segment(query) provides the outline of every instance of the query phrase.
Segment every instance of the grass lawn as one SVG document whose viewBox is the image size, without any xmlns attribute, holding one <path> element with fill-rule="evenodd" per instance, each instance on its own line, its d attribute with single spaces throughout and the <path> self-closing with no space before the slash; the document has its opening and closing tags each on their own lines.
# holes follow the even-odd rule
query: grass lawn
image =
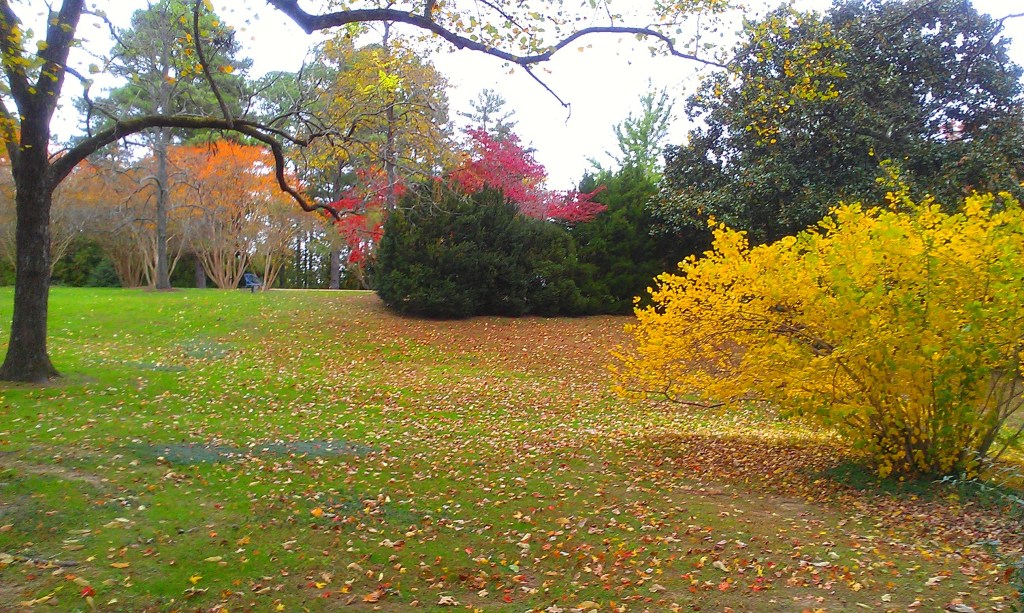
<svg viewBox="0 0 1024 613">
<path fill-rule="evenodd" d="M 626 318 L 418 320 L 390 316 L 372 294 L 353 292 L 134 291 L 54 288 L 51 301 L 50 354 L 66 377 L 46 387 L 0 387 L 0 611 L 175 611 L 481 610 L 486 611 L 936 611 L 954 602 L 981 610 L 1009 610 L 1015 597 L 999 559 L 978 542 L 999 539 L 1005 555 L 1020 548 L 1021 524 L 993 509 L 945 490 L 930 496 L 852 488 L 841 476 L 854 458 L 826 433 L 780 421 L 764 409 L 715 413 L 622 401 L 610 395 L 605 368 L 609 350 L 623 341 Z M 8 332 L 12 293 L 0 289 L 0 343 Z"/>
</svg>

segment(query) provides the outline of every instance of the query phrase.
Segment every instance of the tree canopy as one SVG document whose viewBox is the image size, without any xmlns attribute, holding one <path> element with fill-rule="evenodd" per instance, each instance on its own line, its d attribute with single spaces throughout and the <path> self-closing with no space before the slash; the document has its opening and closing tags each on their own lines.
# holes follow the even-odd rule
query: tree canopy
<svg viewBox="0 0 1024 613">
<path fill-rule="evenodd" d="M 472 112 L 462 112 L 458 114 L 469 121 L 471 128 L 478 128 L 492 135 L 500 141 L 514 131 L 518 122 L 513 119 L 514 111 L 510 110 L 505 110 L 506 100 L 501 94 L 491 89 L 486 88 L 480 91 L 475 100 L 470 101 Z"/>
<path fill-rule="evenodd" d="M 639 114 L 631 113 L 622 121 L 613 127 L 619 150 L 618 154 L 610 153 L 618 168 L 633 167 L 642 170 L 647 177 L 655 181 L 660 178 L 662 162 L 661 158 L 664 145 L 673 116 L 673 103 L 667 91 L 663 89 L 658 91 L 650 91 L 640 97 L 641 107 Z M 605 170 L 599 161 L 591 160 L 600 173 Z"/>
<path fill-rule="evenodd" d="M 1019 191 L 1024 172 L 1024 112 L 1020 68 L 1009 60 L 1001 22 L 979 13 L 966 0 L 950 0 L 913 4 L 891 0 L 848 0 L 839 2 L 825 14 L 797 12 L 786 6 L 746 26 L 746 36 L 727 72 L 711 75 L 687 102 L 687 113 L 701 122 L 684 145 L 669 147 L 657 212 L 672 229 L 703 227 L 710 216 L 751 232 L 755 241 L 769 240 L 807 228 L 839 201 L 879 200 L 887 188 L 876 179 L 884 175 L 879 163 L 888 159 L 916 193 L 929 193 L 953 207 L 972 191 Z"/>
<path fill-rule="evenodd" d="M 245 92 L 244 71 L 251 62 L 237 58 L 240 48 L 233 31 L 213 12 L 194 13 L 191 3 L 181 0 L 162 0 L 132 14 L 130 28 L 113 30 L 115 41 L 107 68 L 110 74 L 120 78 L 124 84 L 113 89 L 107 98 L 90 101 L 87 95 L 79 104 L 85 107 L 89 129 L 107 127 L 121 117 L 131 116 L 215 113 L 220 103 L 234 115 L 238 115 Z M 155 190 L 154 284 L 157 289 L 168 289 L 175 259 L 168 255 L 168 217 L 172 206 L 168 173 L 168 150 L 173 140 L 199 136 L 159 126 L 141 134 L 157 163 L 153 173 L 146 175 L 145 187 Z M 200 62 L 192 39 L 197 35 L 207 38 L 204 61 Z"/>
</svg>

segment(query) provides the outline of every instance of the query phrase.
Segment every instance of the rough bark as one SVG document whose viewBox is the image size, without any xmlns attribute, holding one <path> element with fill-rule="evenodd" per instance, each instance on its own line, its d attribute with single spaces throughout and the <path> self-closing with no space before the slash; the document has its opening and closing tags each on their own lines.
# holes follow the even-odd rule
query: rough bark
<svg viewBox="0 0 1024 613">
<path fill-rule="evenodd" d="M 13 316 L 7 352 L 0 370 L 0 379 L 24 382 L 43 382 L 58 375 L 49 358 L 47 347 L 47 325 L 51 259 L 50 248 L 50 213 L 54 190 L 60 180 L 51 171 L 49 155 L 50 125 L 64 80 L 67 58 L 84 5 L 83 0 L 65 0 L 58 13 L 52 13 L 46 29 L 45 47 L 40 46 L 37 56 L 42 62 L 41 74 L 35 83 L 30 82 L 21 65 L 12 60 L 24 58 L 22 52 L 15 44 L 20 21 L 6 0 L 0 2 L 0 53 L 4 60 L 4 73 L 18 112 L 20 135 L 15 138 L 13 117 L 5 105 L 0 104 L 0 120 L 11 163 L 16 192 L 16 272 Z"/>
<path fill-rule="evenodd" d="M 168 218 L 170 202 L 170 196 L 168 186 L 168 149 L 170 141 L 170 130 L 166 128 L 157 128 L 154 135 L 154 153 L 157 163 L 155 180 L 157 184 L 156 213 L 156 256 L 155 287 L 159 290 L 167 290 L 171 288 L 170 279 L 170 268 L 168 262 Z"/>
<path fill-rule="evenodd" d="M 203 264 L 200 258 L 196 256 L 195 263 L 195 287 L 201 289 L 206 289 L 207 285 L 206 281 L 207 277 Z"/>
<path fill-rule="evenodd" d="M 333 248 L 330 252 L 330 272 L 329 289 L 335 290 L 340 289 L 341 249 Z"/>
<path fill-rule="evenodd" d="M 22 125 L 22 147 L 13 170 L 16 187 L 16 275 L 13 314 L 10 339 L 4 363 L 0 368 L 0 379 L 12 381 L 40 383 L 59 375 L 48 357 L 47 336 L 48 301 L 51 269 L 50 240 L 50 214 L 54 187 L 47 172 L 46 139 L 49 130 L 37 131 L 27 122 Z M 43 143 L 37 148 L 30 145 L 37 141 Z"/>
</svg>

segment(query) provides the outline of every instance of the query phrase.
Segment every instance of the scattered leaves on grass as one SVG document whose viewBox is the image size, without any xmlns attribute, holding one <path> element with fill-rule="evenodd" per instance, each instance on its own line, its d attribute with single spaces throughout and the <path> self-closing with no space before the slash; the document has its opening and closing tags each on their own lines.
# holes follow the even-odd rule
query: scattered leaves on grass
<svg viewBox="0 0 1024 613">
<path fill-rule="evenodd" d="M 21 518 L 0 535 L 0 567 L 31 599 L 46 596 L 56 581 L 53 552 L 81 546 L 82 572 L 119 608 L 138 610 L 187 596 L 189 609 L 276 610 L 433 606 L 562 611 L 726 609 L 847 610 L 859 602 L 873 610 L 940 609 L 960 597 L 964 606 L 1005 609 L 1012 595 L 997 559 L 977 542 L 998 539 L 1007 551 L 1019 546 L 1020 536 L 998 513 L 977 504 L 858 491 L 822 474 L 857 457 L 827 434 L 780 420 L 767 406 L 724 414 L 651 404 L 625 404 L 610 395 L 601 366 L 622 335 L 623 318 L 421 321 L 388 316 L 369 295 L 270 293 L 260 303 L 182 292 L 126 298 L 131 316 L 117 328 L 91 331 L 103 312 L 78 303 L 86 333 L 73 348 L 103 381 L 72 388 L 19 393 L 9 426 L 0 426 L 0 444 L 30 450 L 0 457 L 0 480 Z M 181 350 L 201 330 L 214 343 L 231 343 L 232 351 L 214 356 Z M 208 461 L 189 463 L 185 455 L 141 454 L 143 449 L 217 451 Z M 319 453 L 316 441 L 335 441 L 367 453 Z M 115 371 L 131 361 L 175 368 Z M 83 506 L 66 512 L 68 501 L 81 499 Z M 170 577 L 163 589 L 148 577 Z M 154 303 L 169 305 L 155 316 Z"/>
</svg>

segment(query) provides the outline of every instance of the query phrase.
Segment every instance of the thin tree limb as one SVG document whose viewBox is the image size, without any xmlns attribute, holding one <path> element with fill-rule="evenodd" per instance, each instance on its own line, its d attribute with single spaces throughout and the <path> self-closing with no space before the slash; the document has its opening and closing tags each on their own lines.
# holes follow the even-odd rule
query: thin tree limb
<svg viewBox="0 0 1024 613">
<path fill-rule="evenodd" d="M 299 7 L 297 0 L 267 0 L 270 4 L 289 17 L 307 33 L 328 29 L 353 23 L 379 22 L 383 21 L 407 24 L 435 34 L 459 49 L 466 49 L 487 54 L 517 65 L 525 66 L 549 61 L 553 55 L 583 37 L 598 34 L 633 35 L 654 38 L 663 44 L 670 55 L 719 68 L 726 68 L 725 64 L 678 50 L 669 36 L 650 28 L 615 26 L 598 26 L 581 29 L 562 39 L 542 52 L 528 55 L 517 55 L 468 38 L 449 29 L 426 16 L 390 8 L 346 10 L 322 14 L 311 14 Z"/>
<path fill-rule="evenodd" d="M 531 66 L 525 66 L 524 69 L 526 73 L 538 83 L 551 95 L 556 99 L 563 108 L 571 109 L 570 103 L 565 102 L 561 97 L 556 94 L 550 86 L 534 73 Z"/>
<path fill-rule="evenodd" d="M 203 47 L 200 26 L 200 14 L 203 3 L 203 0 L 195 0 L 193 7 L 193 38 L 196 51 L 202 71 L 217 101 L 223 116 L 229 125 L 233 125 L 234 121 L 230 110 L 214 78 L 209 66 Z"/>
<path fill-rule="evenodd" d="M 289 184 L 285 172 L 287 167 L 281 143 L 264 131 L 264 127 L 257 123 L 196 116 L 171 116 L 153 115 L 121 121 L 85 139 L 54 161 L 50 167 L 50 179 L 56 184 L 69 175 L 76 165 L 103 147 L 133 134 L 152 128 L 207 129 L 237 132 L 253 138 L 270 148 L 275 161 L 275 174 L 279 187 L 293 198 L 304 211 L 324 210 L 338 221 L 349 213 L 328 205 L 313 203 L 295 188 Z"/>
</svg>

